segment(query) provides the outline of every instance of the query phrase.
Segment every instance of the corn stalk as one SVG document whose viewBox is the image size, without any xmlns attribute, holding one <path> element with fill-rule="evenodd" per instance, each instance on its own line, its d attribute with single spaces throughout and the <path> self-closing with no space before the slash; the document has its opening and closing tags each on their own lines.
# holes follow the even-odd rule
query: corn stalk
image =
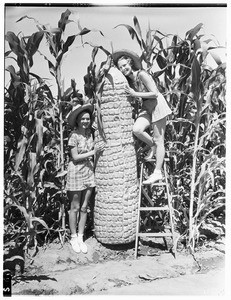
<svg viewBox="0 0 231 300">
<path fill-rule="evenodd" d="M 26 239 L 28 243 L 36 236 L 36 229 L 38 222 L 44 226 L 48 231 L 48 227 L 43 220 L 34 216 L 33 205 L 36 201 L 37 191 L 37 175 L 41 168 L 40 159 L 43 147 L 42 146 L 43 135 L 42 131 L 43 127 L 43 120 L 40 114 L 38 102 L 38 90 L 45 86 L 47 87 L 37 75 L 30 72 L 30 69 L 33 65 L 33 56 L 37 51 L 43 36 L 43 32 L 37 32 L 28 37 L 21 36 L 21 39 L 12 32 L 7 32 L 6 36 L 10 49 L 6 54 L 6 57 L 10 57 L 11 53 L 13 58 L 17 63 L 19 70 L 17 72 L 13 66 L 8 66 L 6 70 L 10 72 L 11 78 L 10 86 L 6 89 L 5 98 L 5 117 L 6 121 L 5 126 L 5 134 L 12 142 L 12 146 L 17 148 L 15 155 L 9 154 L 9 160 L 4 163 L 10 167 L 6 170 L 10 180 L 16 178 L 20 188 L 24 187 L 20 194 L 21 201 L 11 195 L 15 193 L 13 182 L 8 182 L 6 177 L 5 192 L 6 200 L 8 204 L 7 209 L 15 207 L 20 210 L 26 221 L 27 232 Z"/>
<path fill-rule="evenodd" d="M 195 101 L 197 105 L 197 109 L 195 119 L 195 137 L 193 151 L 193 159 L 192 164 L 191 183 L 190 201 L 189 212 L 189 246 L 191 250 L 191 252 L 194 248 L 194 244 L 191 245 L 192 241 L 194 241 L 193 236 L 194 236 L 193 231 L 194 221 L 193 217 L 194 197 L 195 189 L 195 185 L 197 170 L 197 155 L 198 151 L 199 135 L 200 128 L 201 110 L 201 103 L 202 99 L 200 98 L 201 94 L 200 91 L 200 87 L 201 79 L 200 81 L 201 73 L 201 72 L 199 64 L 196 57 L 194 57 L 192 67 L 192 82 L 191 91 L 193 95 L 194 101 Z"/>
</svg>

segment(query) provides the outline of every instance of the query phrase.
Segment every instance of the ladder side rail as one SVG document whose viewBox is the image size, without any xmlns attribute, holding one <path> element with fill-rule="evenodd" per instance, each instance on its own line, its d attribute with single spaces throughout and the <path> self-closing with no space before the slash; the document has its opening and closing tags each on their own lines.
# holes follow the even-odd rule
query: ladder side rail
<svg viewBox="0 0 231 300">
<path fill-rule="evenodd" d="M 143 172 L 143 171 L 144 166 L 142 162 L 141 167 L 140 175 L 139 190 L 138 206 L 137 217 L 136 233 L 135 244 L 135 258 L 137 258 L 138 246 L 139 235 L 140 223 L 140 210 L 141 204 L 142 188 Z"/>
<path fill-rule="evenodd" d="M 168 178 L 166 166 L 166 162 L 164 162 L 164 168 L 166 187 L 168 201 L 169 211 L 170 221 L 171 229 L 173 237 L 173 241 L 175 236 L 174 231 L 174 226 L 173 222 L 174 224 L 173 214 L 172 201 L 172 197 L 169 190 L 168 182 Z"/>
<path fill-rule="evenodd" d="M 148 201 L 151 206 L 153 207 L 154 205 L 153 201 L 152 201 L 150 196 L 149 196 L 147 192 L 143 187 L 142 185 L 141 187 L 143 194 Z"/>
</svg>

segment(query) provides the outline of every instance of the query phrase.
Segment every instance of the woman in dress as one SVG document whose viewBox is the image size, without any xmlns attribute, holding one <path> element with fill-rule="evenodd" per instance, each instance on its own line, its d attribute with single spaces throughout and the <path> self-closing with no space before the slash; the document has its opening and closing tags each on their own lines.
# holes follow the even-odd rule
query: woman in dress
<svg viewBox="0 0 231 300">
<path fill-rule="evenodd" d="M 87 246 L 83 239 L 85 226 L 87 219 L 87 207 L 92 191 L 95 186 L 93 164 L 93 160 L 95 153 L 99 149 L 94 149 L 94 145 L 91 127 L 91 115 L 93 111 L 93 106 L 90 104 L 85 104 L 83 105 L 77 104 L 69 115 L 67 119 L 68 122 L 73 129 L 69 137 L 68 142 L 70 156 L 70 160 L 68 166 L 66 188 L 68 198 L 70 201 L 69 224 L 71 233 L 71 238 L 70 242 L 74 251 L 78 253 L 81 251 L 87 254 Z M 77 226 L 78 228 L 78 234 L 77 231 Z"/>
<path fill-rule="evenodd" d="M 150 184 L 163 179 L 161 171 L 165 154 L 164 138 L 166 126 L 167 118 L 172 112 L 162 94 L 158 90 L 154 81 L 150 75 L 146 71 L 142 69 L 142 65 L 138 55 L 130 50 L 121 50 L 113 53 L 113 59 L 117 67 L 124 75 L 127 78 L 129 86 L 125 88 L 128 95 L 137 100 L 142 99 L 142 107 L 134 124 L 133 131 L 134 135 L 147 144 L 151 148 L 146 158 L 147 159 L 151 159 L 155 154 L 156 158 L 156 164 L 154 172 L 150 175 L 148 179 L 143 182 L 143 184 Z M 150 125 L 154 136 L 149 135 L 146 129 L 147 129 Z"/>
</svg>

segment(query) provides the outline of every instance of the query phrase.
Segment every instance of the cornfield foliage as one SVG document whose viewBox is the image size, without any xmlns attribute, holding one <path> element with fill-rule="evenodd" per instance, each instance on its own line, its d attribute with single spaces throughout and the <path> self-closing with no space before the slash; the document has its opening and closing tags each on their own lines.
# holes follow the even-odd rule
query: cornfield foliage
<svg viewBox="0 0 231 300">
<path fill-rule="evenodd" d="M 66 10 L 61 16 L 57 28 L 52 29 L 37 23 L 38 31 L 28 37 L 11 32 L 7 32 L 5 37 L 10 49 L 5 54 L 6 60 L 6 71 L 10 73 L 10 84 L 5 87 L 4 96 L 5 102 L 4 121 L 4 246 L 7 252 L 16 247 L 33 248 L 36 255 L 37 247 L 58 237 L 64 242 L 67 225 L 65 214 L 69 209 L 64 189 L 65 175 L 65 167 L 68 161 L 66 150 L 67 139 L 70 129 L 64 118 L 72 107 L 70 96 L 77 92 L 75 81 L 72 80 L 68 89 L 64 91 L 61 68 L 63 56 L 68 54 L 69 47 L 78 39 L 92 31 L 81 27 L 79 33 L 63 40 L 63 33 L 70 20 L 70 11 Z M 145 35 L 141 30 L 138 19 L 133 17 L 134 27 L 122 23 L 117 26 L 123 26 L 139 44 L 144 64 L 173 110 L 173 117 L 168 121 L 166 133 L 166 149 L 170 159 L 169 172 L 174 203 L 175 226 L 180 235 L 186 239 L 188 247 L 193 251 L 200 236 L 200 227 L 210 219 L 218 221 L 225 215 L 225 153 L 226 103 L 225 99 L 226 87 L 226 66 L 214 52 L 218 46 L 213 38 L 205 40 L 200 33 L 202 23 L 186 32 L 184 39 L 174 34 L 166 35 L 149 27 Z M 91 60 L 84 78 L 86 94 L 95 105 L 98 124 L 103 132 L 103 126 L 100 116 L 100 96 L 105 76 L 111 65 L 111 52 L 103 47 L 93 47 Z M 53 62 L 44 56 L 44 68 L 48 67 L 57 84 L 58 96 L 53 95 L 46 80 L 30 71 L 34 63 L 33 56 L 39 49 L 41 39 L 46 39 L 49 50 L 54 59 Z M 99 50 L 104 52 L 108 58 L 97 69 L 95 58 Z M 218 65 L 214 70 L 205 63 L 208 56 L 212 56 Z M 7 64 L 9 56 L 17 62 L 17 68 Z M 137 150 L 143 146 L 136 141 Z M 17 21 L 24 20 L 26 16 Z"/>
</svg>

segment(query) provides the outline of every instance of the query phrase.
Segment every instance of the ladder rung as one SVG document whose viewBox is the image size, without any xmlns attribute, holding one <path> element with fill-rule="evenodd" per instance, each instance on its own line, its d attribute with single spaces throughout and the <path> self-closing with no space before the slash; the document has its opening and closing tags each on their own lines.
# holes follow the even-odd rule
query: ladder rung
<svg viewBox="0 0 231 300">
<path fill-rule="evenodd" d="M 149 184 L 147 185 L 154 186 L 164 186 L 167 184 L 165 182 L 162 182 L 158 183 Z M 143 181 L 142 184 L 144 187 Z M 145 184 L 145 186 L 146 186 L 146 185 Z"/>
<path fill-rule="evenodd" d="M 174 235 L 171 233 L 138 233 L 138 236 L 143 237 L 147 236 L 152 237 L 171 237 Z"/>
<path fill-rule="evenodd" d="M 142 211 L 158 211 L 169 210 L 169 207 L 165 206 L 166 207 L 140 207 L 139 210 Z"/>
<path fill-rule="evenodd" d="M 148 162 L 154 162 L 157 160 L 154 158 L 150 158 L 152 159 L 148 159 L 143 162 L 143 163 Z M 167 156 L 166 158 L 165 156 L 164 161 L 169 161 L 170 160 Z"/>
</svg>

